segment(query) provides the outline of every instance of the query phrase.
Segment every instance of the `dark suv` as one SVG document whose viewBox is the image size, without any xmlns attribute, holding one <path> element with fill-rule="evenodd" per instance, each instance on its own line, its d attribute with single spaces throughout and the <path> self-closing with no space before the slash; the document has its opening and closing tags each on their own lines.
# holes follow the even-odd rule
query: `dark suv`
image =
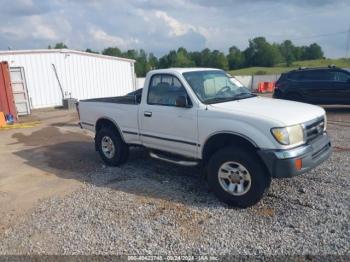
<svg viewBox="0 0 350 262">
<path fill-rule="evenodd" d="M 278 81 L 276 83 L 276 87 L 273 96 L 275 98 L 306 102 L 316 104 L 350 104 L 350 72 L 342 69 L 331 66 L 327 68 L 306 68 L 292 71 L 282 74 Z"/>
</svg>

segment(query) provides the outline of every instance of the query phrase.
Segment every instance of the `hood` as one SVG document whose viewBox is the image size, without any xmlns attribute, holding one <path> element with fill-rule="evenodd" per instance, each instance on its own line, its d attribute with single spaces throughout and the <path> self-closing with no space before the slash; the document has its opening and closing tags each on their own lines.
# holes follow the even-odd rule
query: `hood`
<svg viewBox="0 0 350 262">
<path fill-rule="evenodd" d="M 255 97 L 251 98 L 227 102 L 214 104 L 211 105 L 212 108 L 217 110 L 229 112 L 242 114 L 246 114 L 250 116 L 254 116 L 261 117 L 274 121 L 278 122 L 286 126 L 303 123 L 324 115 L 325 113 L 324 109 L 318 106 L 297 102 L 285 100 L 276 99 L 261 97 Z"/>
</svg>

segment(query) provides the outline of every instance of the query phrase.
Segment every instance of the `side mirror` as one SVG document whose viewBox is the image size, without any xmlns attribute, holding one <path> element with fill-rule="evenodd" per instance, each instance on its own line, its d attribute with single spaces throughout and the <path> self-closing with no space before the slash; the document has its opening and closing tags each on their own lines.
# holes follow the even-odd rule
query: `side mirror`
<svg viewBox="0 0 350 262">
<path fill-rule="evenodd" d="M 176 107 L 185 107 L 183 108 L 189 107 L 187 102 L 187 98 L 185 96 L 181 95 L 177 97 L 176 100 Z"/>
</svg>

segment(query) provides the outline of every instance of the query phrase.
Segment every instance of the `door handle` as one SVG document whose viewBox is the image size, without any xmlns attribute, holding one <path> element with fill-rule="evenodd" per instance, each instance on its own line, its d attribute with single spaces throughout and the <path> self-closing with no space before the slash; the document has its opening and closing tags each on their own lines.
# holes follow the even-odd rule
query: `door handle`
<svg viewBox="0 0 350 262">
<path fill-rule="evenodd" d="M 144 113 L 145 118 L 146 117 L 151 117 L 152 116 L 152 112 L 146 111 Z"/>
</svg>

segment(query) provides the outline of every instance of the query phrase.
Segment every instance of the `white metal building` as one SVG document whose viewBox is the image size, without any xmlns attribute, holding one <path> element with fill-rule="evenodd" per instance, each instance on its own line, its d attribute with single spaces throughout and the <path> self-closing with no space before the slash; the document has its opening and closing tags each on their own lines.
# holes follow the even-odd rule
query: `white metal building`
<svg viewBox="0 0 350 262">
<path fill-rule="evenodd" d="M 139 78 L 137 78 L 136 81 L 136 89 L 143 88 L 145 82 L 145 78 L 143 77 Z"/>
<path fill-rule="evenodd" d="M 15 99 L 27 99 L 27 101 L 21 101 L 22 105 L 26 102 L 31 109 L 60 106 L 62 105 L 63 99 L 70 98 L 83 99 L 123 95 L 134 90 L 136 85 L 136 80 L 134 70 L 134 60 L 89 53 L 79 51 L 63 49 L 59 50 L 53 49 L 47 49 L 45 50 L 20 50 L 0 51 L 0 61 L 8 61 L 11 71 L 12 84 L 15 95 Z M 17 109 L 20 107 L 17 102 L 16 102 Z"/>
</svg>

